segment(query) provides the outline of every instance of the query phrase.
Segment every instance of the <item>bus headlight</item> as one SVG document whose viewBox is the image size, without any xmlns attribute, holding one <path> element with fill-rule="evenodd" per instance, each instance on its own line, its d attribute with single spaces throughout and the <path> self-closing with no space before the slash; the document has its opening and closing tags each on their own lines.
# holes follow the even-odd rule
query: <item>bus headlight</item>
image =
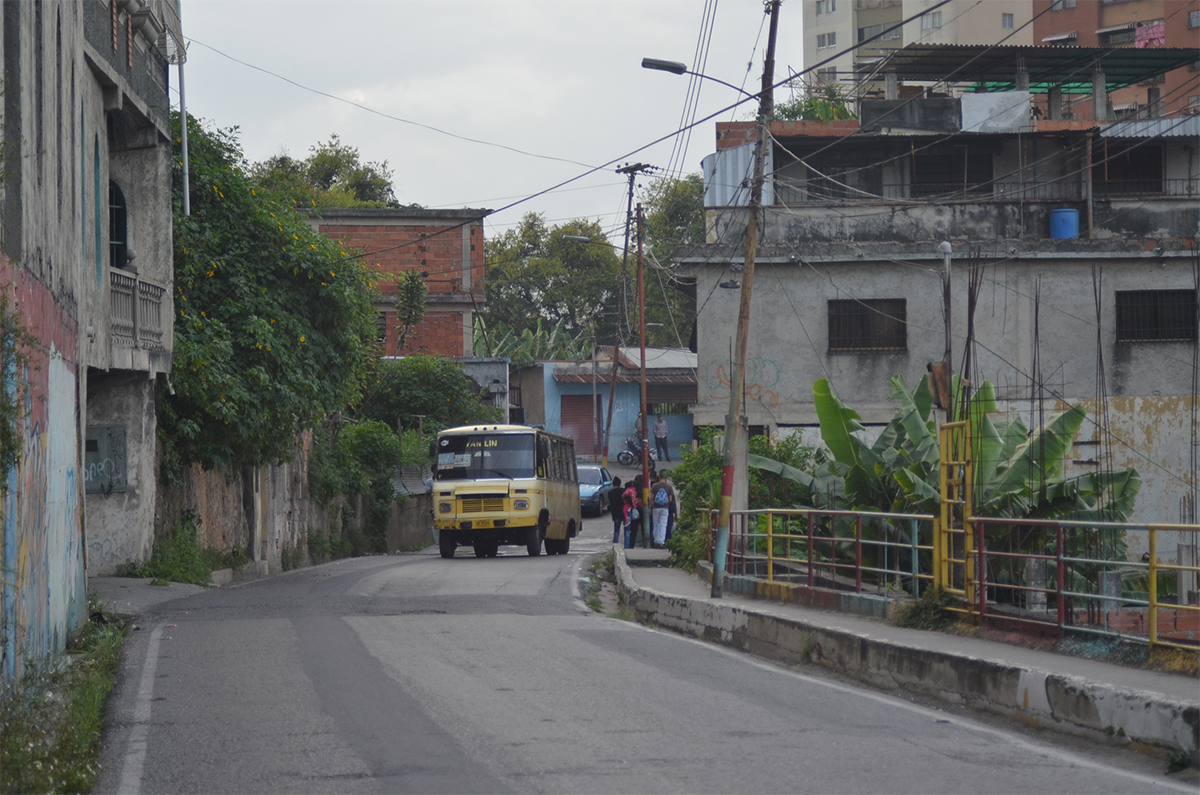
<svg viewBox="0 0 1200 795">
<path fill-rule="evenodd" d="M 438 508 L 439 506 L 439 512 L 448 513 L 452 511 L 452 502 L 440 502 Z"/>
<path fill-rule="evenodd" d="M 513 501 L 513 511 L 523 511 L 528 510 L 529 506 L 529 501 L 526 499 L 517 499 Z"/>
</svg>

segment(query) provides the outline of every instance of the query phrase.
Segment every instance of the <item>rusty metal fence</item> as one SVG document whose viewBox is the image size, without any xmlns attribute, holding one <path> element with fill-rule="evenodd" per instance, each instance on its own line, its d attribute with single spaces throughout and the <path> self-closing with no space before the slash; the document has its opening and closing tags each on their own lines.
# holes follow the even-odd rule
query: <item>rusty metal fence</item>
<svg viewBox="0 0 1200 795">
<path fill-rule="evenodd" d="M 933 585 L 934 517 L 930 515 L 807 509 L 767 509 L 732 513 L 727 573 L 779 583 L 796 584 L 860 593 L 920 595 Z"/>
<path fill-rule="evenodd" d="M 1197 600 L 1197 542 L 1200 538 L 1200 525 L 1154 525 L 972 517 L 970 521 L 976 554 L 971 573 L 975 575 L 973 612 L 984 625 L 1024 630 L 1060 637 L 1071 632 L 1195 650 L 1200 647 L 1200 605 Z M 1128 541 L 1132 533 L 1145 533 L 1148 549 L 1141 559 L 1128 559 Z M 1175 549 L 1163 549 L 1165 539 L 1176 540 Z M 1159 551 L 1176 561 L 1172 563 L 1159 562 Z"/>
</svg>

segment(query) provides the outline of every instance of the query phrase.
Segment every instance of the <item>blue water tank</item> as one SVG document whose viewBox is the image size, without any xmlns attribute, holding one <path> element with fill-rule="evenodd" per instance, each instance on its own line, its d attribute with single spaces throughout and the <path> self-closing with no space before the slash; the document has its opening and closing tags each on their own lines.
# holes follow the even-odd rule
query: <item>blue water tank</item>
<svg viewBox="0 0 1200 795">
<path fill-rule="evenodd" d="M 1079 237 L 1079 211 L 1075 209 L 1059 208 L 1050 211 L 1050 239 L 1073 239 Z"/>
</svg>

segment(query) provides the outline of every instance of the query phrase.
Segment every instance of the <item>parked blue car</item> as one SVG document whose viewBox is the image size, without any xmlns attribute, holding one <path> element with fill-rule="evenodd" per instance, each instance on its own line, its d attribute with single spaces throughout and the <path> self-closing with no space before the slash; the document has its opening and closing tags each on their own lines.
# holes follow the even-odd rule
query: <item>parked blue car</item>
<svg viewBox="0 0 1200 795">
<path fill-rule="evenodd" d="M 579 482 L 579 490 L 582 513 L 600 516 L 608 509 L 608 492 L 612 486 L 612 476 L 606 468 L 599 465 L 581 464 L 577 466 Z"/>
</svg>

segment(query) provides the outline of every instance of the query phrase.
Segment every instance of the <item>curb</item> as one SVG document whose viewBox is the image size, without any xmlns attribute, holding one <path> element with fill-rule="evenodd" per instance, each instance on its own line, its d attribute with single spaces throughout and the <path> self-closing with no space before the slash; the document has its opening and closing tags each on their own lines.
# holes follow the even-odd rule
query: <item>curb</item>
<svg viewBox="0 0 1200 795">
<path fill-rule="evenodd" d="M 982 659 L 887 641 L 854 632 L 712 601 L 696 601 L 638 586 L 622 550 L 614 550 L 619 593 L 640 623 L 651 624 L 786 664 L 817 664 L 879 690 L 898 690 L 1009 717 L 1034 726 L 1108 743 L 1119 742 L 1154 754 L 1187 753 L 1192 760 L 1200 759 L 1200 704 L 1177 701 L 1156 693 L 1132 690 L 994 660 Z"/>
</svg>

